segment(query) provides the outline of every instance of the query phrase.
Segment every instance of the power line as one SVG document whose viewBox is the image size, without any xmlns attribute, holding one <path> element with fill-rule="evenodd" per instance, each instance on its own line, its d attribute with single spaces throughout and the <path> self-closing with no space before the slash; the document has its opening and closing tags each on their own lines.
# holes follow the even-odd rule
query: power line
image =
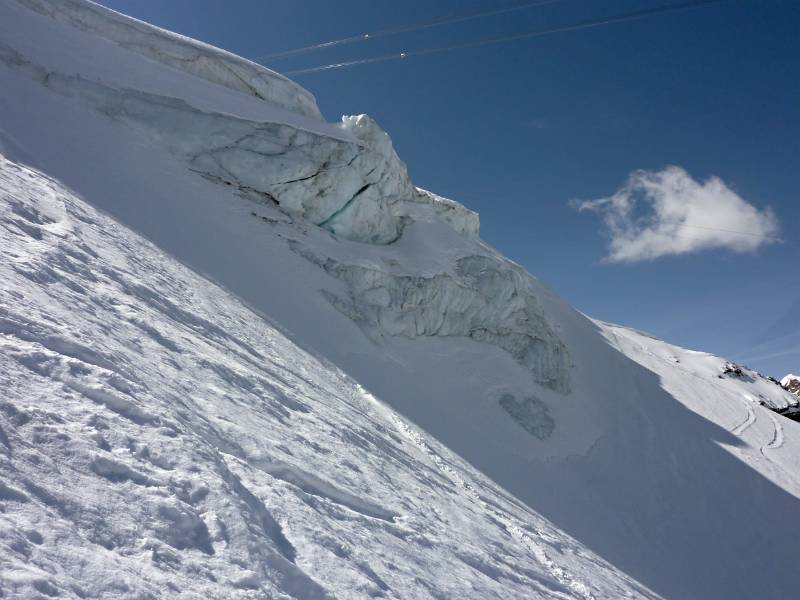
<svg viewBox="0 0 800 600">
<path fill-rule="evenodd" d="M 708 242 L 710 243 L 714 241 L 704 237 L 680 234 L 671 232 L 663 232 L 651 230 L 647 230 L 651 233 L 657 234 L 664 237 L 677 238 L 701 242 L 702 241 Z M 704 229 L 709 229 L 713 231 L 726 231 L 729 233 L 745 235 L 754 235 L 760 238 L 762 242 L 768 242 L 782 244 L 786 244 L 786 241 L 781 238 L 772 236 L 759 236 L 756 234 L 750 234 L 742 232 L 737 232 L 712 228 L 701 228 Z M 688 227 L 694 227 L 690 225 L 682 225 Z"/>
<path fill-rule="evenodd" d="M 482 18 L 561 2 L 564 0 L 539 0 L 537 1 L 490 10 L 470 13 L 441 18 L 388 29 L 365 33 L 276 53 L 255 57 L 254 60 L 275 60 L 293 56 L 361 41 L 367 41 L 375 38 L 388 36 L 420 30 Z"/>
<path fill-rule="evenodd" d="M 742 235 L 774 240 L 778 242 L 784 242 L 781 238 L 774 236 L 760 234 L 756 233 L 739 231 L 720 228 L 686 224 L 681 222 L 680 226 L 713 231 L 723 232 Z"/>
<path fill-rule="evenodd" d="M 691 0 L 685 2 L 636 11 L 600 19 L 586 20 L 569 25 L 535 30 L 511 35 L 481 39 L 476 41 L 439 47 L 408 51 L 372 57 L 356 60 L 328 64 L 285 72 L 284 75 L 298 75 L 387 61 L 446 52 L 454 50 L 472 48 L 487 45 L 524 39 L 564 32 L 593 28 L 618 23 L 635 20 L 666 13 L 692 9 L 715 4 L 719 4 L 729 0 Z"/>
</svg>

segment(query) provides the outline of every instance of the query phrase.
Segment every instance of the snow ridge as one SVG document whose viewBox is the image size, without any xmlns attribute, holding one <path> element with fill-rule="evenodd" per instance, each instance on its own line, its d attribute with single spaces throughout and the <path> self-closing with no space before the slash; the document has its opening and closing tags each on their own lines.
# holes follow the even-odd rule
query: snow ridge
<svg viewBox="0 0 800 600">
<path fill-rule="evenodd" d="M 177 34 L 158 28 L 85 0 L 15 0 L 21 5 L 57 21 L 104 38 L 122 47 L 174 68 L 187 72 L 211 82 L 240 91 L 305 116 L 323 119 L 312 94 L 288 78 L 257 64 L 225 51 Z"/>
</svg>

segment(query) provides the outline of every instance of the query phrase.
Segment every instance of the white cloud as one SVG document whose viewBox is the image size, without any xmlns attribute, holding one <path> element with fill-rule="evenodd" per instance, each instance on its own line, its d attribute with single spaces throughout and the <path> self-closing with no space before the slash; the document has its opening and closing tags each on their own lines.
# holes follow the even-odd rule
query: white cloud
<svg viewBox="0 0 800 600">
<path fill-rule="evenodd" d="M 663 256 L 685 254 L 708 249 L 727 249 L 737 252 L 751 252 L 763 245 L 777 241 L 778 222 L 770 208 L 761 211 L 747 202 L 717 177 L 711 177 L 703 183 L 695 180 L 682 168 L 671 166 L 657 172 L 639 170 L 632 173 L 623 187 L 610 197 L 574 203 L 579 211 L 592 211 L 602 215 L 610 237 L 608 262 L 631 262 L 656 259 Z"/>
</svg>

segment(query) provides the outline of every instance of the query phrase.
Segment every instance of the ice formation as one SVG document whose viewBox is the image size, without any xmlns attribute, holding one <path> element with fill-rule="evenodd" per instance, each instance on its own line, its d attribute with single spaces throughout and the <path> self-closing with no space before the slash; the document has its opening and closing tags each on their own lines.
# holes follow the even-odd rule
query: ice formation
<svg viewBox="0 0 800 600">
<path fill-rule="evenodd" d="M 380 269 L 377 265 L 344 264 L 331 257 L 320 257 L 296 241 L 291 244 L 295 251 L 346 284 L 346 295 L 342 297 L 328 291 L 324 292 L 329 302 L 343 314 L 354 321 L 373 339 L 377 340 L 384 336 L 400 336 L 411 338 L 424 336 L 463 337 L 499 346 L 532 373 L 536 382 L 563 393 L 569 392 L 570 360 L 566 347 L 553 330 L 530 284 L 532 280 L 527 273 L 492 254 L 465 256 L 455 260 L 452 272 L 426 276 L 393 272 L 389 264 Z"/>
<path fill-rule="evenodd" d="M 366 115 L 343 118 L 340 138 L 281 123 L 256 121 L 197 109 L 184 100 L 127 89 L 119 89 L 83 78 L 51 71 L 26 59 L 13 49 L 0 42 L 0 62 L 22 70 L 49 89 L 67 96 L 77 96 L 105 115 L 124 122 L 166 145 L 200 174 L 222 184 L 235 187 L 264 202 L 273 202 L 286 212 L 307 220 L 347 239 L 382 244 L 396 241 L 409 221 L 419 217 L 418 210 L 426 210 L 466 236 L 475 239 L 479 231 L 478 215 L 455 202 L 414 187 L 409 180 L 405 166 L 394 151 L 389 137 Z"/>
</svg>

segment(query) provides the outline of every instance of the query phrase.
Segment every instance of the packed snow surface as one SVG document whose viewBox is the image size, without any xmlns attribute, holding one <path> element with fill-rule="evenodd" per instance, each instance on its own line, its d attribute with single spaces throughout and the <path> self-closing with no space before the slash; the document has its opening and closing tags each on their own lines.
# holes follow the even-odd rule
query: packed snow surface
<svg viewBox="0 0 800 600">
<path fill-rule="evenodd" d="M 520 503 L 374 397 L 332 365 L 300 348 L 225 290 L 205 280 L 41 174 L 0 157 L 0 247 L 5 258 L 0 266 L 4 287 L 0 295 L 0 378 L 5 394 L 0 407 L 0 587 L 6 596 L 115 597 L 371 597 L 540 597 L 544 598 L 637 597 L 647 592 Z"/>
<path fill-rule="evenodd" d="M 533 277 L 480 240 L 477 214 L 413 185 L 387 134 L 366 115 L 327 124 L 288 80 L 233 56 L 77 0 L 0 0 L 0 202 L 2 374 L 0 516 L 0 590 L 11 596 L 166 597 L 553 597 L 782 598 L 794 596 L 800 535 L 800 425 L 776 413 L 797 400 L 779 385 L 715 356 L 676 347 L 624 327 L 596 322 L 572 309 Z M 218 78 L 225 64 L 262 81 L 273 97 Z M 206 56 L 187 63 L 174 56 Z"/>
</svg>

